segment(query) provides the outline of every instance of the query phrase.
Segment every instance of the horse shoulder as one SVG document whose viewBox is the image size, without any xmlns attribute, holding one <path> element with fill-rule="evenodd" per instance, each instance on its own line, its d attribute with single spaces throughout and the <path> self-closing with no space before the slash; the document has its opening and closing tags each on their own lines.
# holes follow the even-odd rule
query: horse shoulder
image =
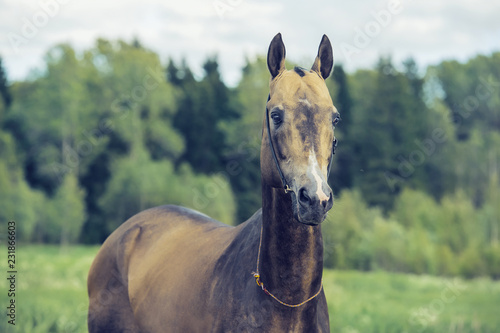
<svg viewBox="0 0 500 333">
<path fill-rule="evenodd" d="M 239 227 L 230 227 L 192 210 L 175 206 L 163 206 L 140 213 L 137 218 L 145 222 L 135 223 L 136 228 L 140 226 L 140 232 L 130 232 L 134 236 L 133 245 L 130 245 L 132 239 L 127 239 L 129 246 L 122 246 L 128 265 L 128 277 L 130 298 L 134 314 L 138 321 L 152 331 L 167 324 L 171 331 L 180 331 L 198 326 L 203 327 L 207 322 L 212 320 L 213 315 L 206 311 L 215 282 L 212 278 L 215 263 L 238 234 Z M 186 327 L 178 325 L 190 325 Z"/>
</svg>

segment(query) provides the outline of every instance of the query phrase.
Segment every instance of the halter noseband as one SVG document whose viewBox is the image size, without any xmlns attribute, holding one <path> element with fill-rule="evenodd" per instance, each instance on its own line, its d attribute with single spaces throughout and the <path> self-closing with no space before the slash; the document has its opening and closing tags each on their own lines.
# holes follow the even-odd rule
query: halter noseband
<svg viewBox="0 0 500 333">
<path fill-rule="evenodd" d="M 272 155 L 282 182 L 285 193 L 291 192 L 294 193 L 294 191 L 290 187 L 280 167 L 275 151 L 273 143 L 271 136 L 268 108 L 266 106 L 266 120 L 267 128 L 269 143 L 271 149 Z M 335 149 L 337 145 L 337 141 L 335 137 L 334 137 L 331 155 L 327 170 L 327 181 L 329 176 L 333 159 L 333 155 L 335 154 Z M 268 102 L 270 99 L 270 93 L 267 100 Z"/>
</svg>

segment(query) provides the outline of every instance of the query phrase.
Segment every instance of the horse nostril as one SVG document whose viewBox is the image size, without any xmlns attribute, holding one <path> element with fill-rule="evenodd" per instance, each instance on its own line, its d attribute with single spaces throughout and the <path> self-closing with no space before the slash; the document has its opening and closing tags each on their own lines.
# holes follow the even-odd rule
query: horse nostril
<svg viewBox="0 0 500 333">
<path fill-rule="evenodd" d="M 308 194 L 306 189 L 305 188 L 301 188 L 299 191 L 299 200 L 301 203 L 310 205 L 311 203 L 311 199 Z"/>
<path fill-rule="evenodd" d="M 322 205 L 324 209 L 328 206 L 331 206 L 333 203 L 333 196 L 331 192 L 329 198 L 330 199 L 323 201 L 322 200 Z"/>
</svg>

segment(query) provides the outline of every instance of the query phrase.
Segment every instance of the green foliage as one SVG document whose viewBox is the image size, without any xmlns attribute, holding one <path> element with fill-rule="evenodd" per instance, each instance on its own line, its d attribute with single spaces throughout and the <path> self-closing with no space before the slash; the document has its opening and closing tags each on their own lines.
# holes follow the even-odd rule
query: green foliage
<svg viewBox="0 0 500 333">
<path fill-rule="evenodd" d="M 379 209 L 368 208 L 362 199 L 361 194 L 357 191 L 352 191 L 344 190 L 340 199 L 336 201 L 332 210 L 323 225 L 324 240 L 325 246 L 325 263 L 326 267 L 345 269 L 351 269 L 370 270 L 372 267 L 373 254 L 371 246 L 367 240 L 371 235 L 369 230 L 372 230 L 375 219 L 379 219 L 381 215 Z"/>
<path fill-rule="evenodd" d="M 459 259 L 459 272 L 463 277 L 468 278 L 472 278 L 476 276 L 484 276 L 487 271 L 486 264 L 482 255 L 477 249 L 480 248 L 475 244 L 471 244 L 460 254 Z"/>
<path fill-rule="evenodd" d="M 464 191 L 466 196 L 472 200 L 475 205 L 479 206 L 483 205 L 489 188 L 491 179 L 499 172 L 500 158 L 500 132 L 483 132 L 478 128 L 470 131 L 468 140 L 457 142 L 454 147 L 456 156 L 456 161 L 455 170 L 458 188 Z"/>
<path fill-rule="evenodd" d="M 68 174 L 54 196 L 50 199 L 42 192 L 31 188 L 24 179 L 23 172 L 15 155 L 15 146 L 11 135 L 0 130 L 0 188 L 4 189 L 0 193 L 0 220 L 5 221 L 12 220 L 18 222 L 18 228 L 17 239 L 21 241 L 39 241 L 53 243 L 74 243 L 78 240 L 82 225 L 85 219 L 84 192 L 79 187 L 75 175 Z"/>
<path fill-rule="evenodd" d="M 486 269 L 488 273 L 492 278 L 496 279 L 500 279 L 500 245 L 496 244 L 492 244 L 494 245 L 487 246 L 484 252 L 484 264 L 486 265 Z"/>
<path fill-rule="evenodd" d="M 451 250 L 449 246 L 445 244 L 437 245 L 436 254 L 436 274 L 446 276 L 453 276 L 458 274 L 459 268 L 457 264 L 457 259 Z"/>
<path fill-rule="evenodd" d="M 390 59 L 381 59 L 377 67 L 377 73 L 367 97 L 370 103 L 362 112 L 363 118 L 356 122 L 356 141 L 361 156 L 359 169 L 363 169 L 363 173 L 356 176 L 355 183 L 361 190 L 365 199 L 369 204 L 381 206 L 386 212 L 392 207 L 395 196 L 402 188 L 404 184 L 394 182 L 392 178 L 407 178 L 414 173 L 415 167 L 408 173 L 402 174 L 401 166 L 412 152 L 414 139 L 424 137 L 428 125 L 429 111 L 420 100 L 419 95 L 421 88 L 416 92 L 413 82 L 408 76 L 397 71 L 394 67 Z M 408 178 L 410 183 L 414 178 Z"/>
<path fill-rule="evenodd" d="M 451 110 L 454 123 L 457 129 L 457 138 L 460 140 L 467 140 L 473 128 L 478 128 L 484 132 L 500 130 L 500 97 L 498 93 L 500 86 L 500 73 L 498 69 L 500 66 L 500 52 L 496 52 L 488 56 L 480 55 L 471 59 L 464 64 L 454 61 L 445 61 L 433 68 L 436 74 L 439 79 L 446 94 L 444 98 L 445 102 Z"/>
<path fill-rule="evenodd" d="M 334 104 L 341 116 L 341 122 L 336 130 L 335 135 L 339 143 L 329 182 L 334 192 L 338 193 L 345 188 L 351 188 L 353 185 L 353 178 L 354 174 L 352 168 L 355 163 L 355 158 L 352 153 L 355 148 L 355 139 L 353 133 L 353 100 L 350 91 L 350 83 L 349 78 L 341 65 L 336 65 L 333 71 L 331 78 L 327 82 Z"/>
<path fill-rule="evenodd" d="M 438 226 L 437 222 L 439 219 L 438 215 L 440 208 L 434 199 L 423 192 L 417 191 L 410 189 L 405 189 L 398 197 L 395 202 L 394 208 L 391 215 L 392 219 L 397 221 L 406 228 L 420 227 L 433 232 Z"/>
<path fill-rule="evenodd" d="M 9 108 L 12 102 L 12 96 L 10 92 L 7 80 L 7 77 L 3 63 L 2 57 L 0 57 L 0 93 L 1 99 L 0 106 L 4 106 L 5 108 Z M 0 113 L 0 119 L 2 119 L 2 113 Z"/>
<path fill-rule="evenodd" d="M 447 276 L 460 275 L 467 278 L 489 275 L 498 276 L 498 219 L 490 206 L 485 206 L 480 210 L 476 209 L 462 192 L 443 197 L 440 204 L 421 191 L 405 189 L 397 198 L 392 212 L 389 217 L 384 217 L 379 210 L 366 207 L 359 192 L 343 191 L 323 227 L 325 250 L 325 266 L 333 268 L 370 270 L 375 269 L 418 274 L 434 274 Z M 491 188 L 491 197 L 497 200 L 498 189 Z"/>
<path fill-rule="evenodd" d="M 253 61 L 248 60 L 243 70 L 243 75 L 235 90 L 233 99 L 234 109 L 238 114 L 238 121 L 222 121 L 220 127 L 226 137 L 227 143 L 224 153 L 224 157 L 226 161 L 226 170 L 237 201 L 237 222 L 242 223 L 261 207 L 260 178 L 260 151 L 262 127 L 262 123 L 266 108 L 267 96 L 269 92 L 268 84 L 269 76 L 265 57 L 258 57 Z"/>
<path fill-rule="evenodd" d="M 233 195 L 226 179 L 217 175 L 212 176 L 196 175 L 188 165 L 184 165 L 176 172 L 172 163 L 166 160 L 160 161 L 152 161 L 146 151 L 140 147 L 135 147 L 128 156 L 115 160 L 111 168 L 112 176 L 105 192 L 101 198 L 99 204 L 107 220 L 108 232 L 111 232 L 131 216 L 145 209 L 165 204 L 177 204 L 199 210 L 230 225 L 233 221 L 235 209 Z"/>
<path fill-rule="evenodd" d="M 443 198 L 441 205 L 441 215 L 439 219 L 439 227 L 438 234 L 441 242 L 449 246 L 452 251 L 458 254 L 480 238 L 479 232 L 477 215 L 474 208 L 463 192 L 458 192 L 457 194 Z M 454 232 L 449 232 L 449 230 L 454 230 Z"/>
<path fill-rule="evenodd" d="M 82 227 L 86 217 L 84 201 L 85 191 L 79 187 L 76 177 L 72 174 L 67 174 L 64 179 L 61 185 L 52 199 L 47 205 L 44 210 L 44 215 L 45 219 L 38 227 L 37 237 L 45 242 L 50 243 L 72 244 L 78 241 Z"/>
<path fill-rule="evenodd" d="M 406 258 L 405 253 L 407 250 L 408 235 L 402 226 L 394 221 L 389 220 L 385 220 L 380 217 L 374 220 L 372 242 L 373 264 L 372 264 L 375 269 L 381 269 L 391 271 L 405 271 Z"/>
<path fill-rule="evenodd" d="M 101 97 L 105 102 L 100 108 L 109 124 L 111 134 L 115 135 L 127 148 L 136 145 L 142 145 L 145 141 L 156 158 L 177 158 L 182 154 L 184 147 L 182 138 L 172 125 L 172 119 L 175 113 L 175 96 L 177 92 L 169 83 L 164 80 L 162 65 L 156 53 L 143 48 L 139 48 L 121 41 L 115 43 L 104 40 L 98 40 L 96 48 L 91 50 L 92 62 L 98 64 L 97 68 L 102 79 L 105 90 Z M 157 124 L 163 124 L 162 129 Z"/>
<path fill-rule="evenodd" d="M 45 196 L 39 191 L 30 188 L 26 181 L 18 160 L 15 153 L 15 145 L 12 136 L 0 130 L 0 190 L 0 221 L 23 221 L 18 226 L 18 239 L 24 241 L 29 241 L 33 238 L 35 226 L 40 220 L 46 200 Z"/>
<path fill-rule="evenodd" d="M 205 72 L 204 77 L 201 81 L 186 79 L 181 84 L 183 93 L 178 103 L 178 107 L 173 124 L 183 134 L 187 147 L 180 161 L 187 161 L 196 172 L 212 173 L 221 169 L 224 163 L 223 155 L 226 145 L 226 139 L 224 133 L 219 127 L 221 122 L 233 119 L 237 116 L 229 101 L 229 90 L 222 81 L 218 69 L 217 59 L 213 58 L 206 61 L 203 67 Z"/>
<path fill-rule="evenodd" d="M 29 152 L 26 163 L 33 169 L 28 175 L 28 180 L 32 186 L 42 189 L 50 195 L 54 194 L 67 172 L 74 172 L 78 174 L 85 171 L 89 158 L 81 159 L 83 152 L 89 154 L 86 148 L 78 145 L 85 140 L 84 131 L 92 129 L 93 124 L 98 118 L 98 109 L 94 107 L 92 100 L 91 85 L 95 71 L 93 65 L 84 59 L 80 59 L 69 45 L 61 45 L 49 50 L 46 56 L 47 70 L 33 82 L 22 82 L 16 88 L 23 97 L 16 100 L 6 117 L 7 126 L 12 127 L 14 134 L 23 144 L 22 150 Z"/>
<path fill-rule="evenodd" d="M 455 138 L 455 129 L 449 118 L 449 110 L 441 100 L 435 100 L 429 104 L 428 115 L 428 127 L 423 136 L 415 139 L 412 146 L 413 151 L 406 157 L 407 162 L 411 157 L 415 158 L 419 154 L 424 157 L 422 164 L 411 165 L 410 174 L 408 178 L 403 177 L 396 180 L 404 182 L 409 179 L 412 187 L 424 191 L 438 200 L 448 193 L 452 193 L 458 188 L 457 181 L 456 165 L 459 159 L 463 156 L 456 148 Z M 406 167 L 401 164 L 400 167 L 404 169 Z M 405 175 L 400 172 L 399 176 Z M 428 76 L 427 80 L 431 80 Z M 449 161 L 457 161 L 452 163 Z"/>
</svg>

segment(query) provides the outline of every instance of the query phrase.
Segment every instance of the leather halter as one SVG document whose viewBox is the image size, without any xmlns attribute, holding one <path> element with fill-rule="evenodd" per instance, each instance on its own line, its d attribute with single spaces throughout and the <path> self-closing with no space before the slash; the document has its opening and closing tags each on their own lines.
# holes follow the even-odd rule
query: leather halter
<svg viewBox="0 0 500 333">
<path fill-rule="evenodd" d="M 294 192 L 290 187 L 282 171 L 277 158 L 271 136 L 269 117 L 269 111 L 266 106 L 266 120 L 267 128 L 269 143 L 271 149 L 272 155 L 282 182 L 285 193 L 291 192 L 294 193 Z M 333 159 L 333 155 L 335 154 L 335 149 L 337 145 L 337 139 L 334 137 L 331 155 L 327 170 L 327 181 L 329 176 Z M 268 102 L 270 99 L 270 93 L 267 100 Z"/>
<path fill-rule="evenodd" d="M 296 304 L 290 304 L 283 301 L 278 298 L 274 295 L 265 287 L 260 275 L 259 270 L 259 265 L 261 250 L 262 242 L 263 224 L 261 224 L 260 238 L 258 251 L 257 262 L 257 267 L 255 272 L 252 272 L 257 284 L 266 294 L 270 296 L 278 302 L 283 305 L 287 307 L 294 308 L 299 307 L 307 303 L 315 298 L 320 294 L 323 289 L 323 279 L 321 279 L 321 284 L 319 290 L 315 294 L 304 301 Z M 289 186 L 280 167 L 275 151 L 271 135 L 269 117 L 269 112 L 266 106 L 266 121 L 269 143 L 274 161 L 277 167 L 283 186 L 285 193 L 291 192 L 292 198 L 292 202 L 296 203 L 296 194 Z M 335 153 L 335 149 L 337 145 L 337 141 L 334 137 L 331 156 L 327 171 L 327 180 L 330 173 L 333 157 Z M 267 102 L 271 99 L 269 94 Z"/>
</svg>

